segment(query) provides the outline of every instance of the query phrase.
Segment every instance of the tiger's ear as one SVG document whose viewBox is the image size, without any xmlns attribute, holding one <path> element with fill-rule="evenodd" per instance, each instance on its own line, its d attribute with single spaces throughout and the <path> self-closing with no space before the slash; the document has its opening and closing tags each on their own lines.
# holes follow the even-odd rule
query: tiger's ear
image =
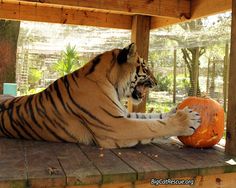
<svg viewBox="0 0 236 188">
<path fill-rule="evenodd" d="M 119 64 L 123 64 L 124 63 L 129 62 L 129 59 L 134 56 L 135 56 L 136 52 L 136 47 L 135 43 L 131 43 L 130 45 L 122 49 L 119 53 L 117 57 L 117 60 Z"/>
</svg>

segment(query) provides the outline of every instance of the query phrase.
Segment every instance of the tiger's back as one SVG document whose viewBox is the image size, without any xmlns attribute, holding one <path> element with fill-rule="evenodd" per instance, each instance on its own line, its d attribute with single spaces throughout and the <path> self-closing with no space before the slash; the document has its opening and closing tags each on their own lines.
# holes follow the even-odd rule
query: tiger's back
<svg viewBox="0 0 236 188">
<path fill-rule="evenodd" d="M 50 141 L 77 142 L 82 142 L 87 143 L 91 142 L 90 134 L 84 126 L 82 120 L 78 121 L 79 112 L 76 110 L 75 105 L 80 103 L 79 98 L 74 98 L 74 92 L 81 96 L 80 88 L 78 87 L 79 83 L 79 78 L 75 78 L 77 74 L 75 71 L 74 73 L 61 78 L 57 80 L 46 89 L 39 93 L 27 96 L 5 99 L 0 105 L 0 135 L 15 138 L 19 138 Z"/>
</svg>

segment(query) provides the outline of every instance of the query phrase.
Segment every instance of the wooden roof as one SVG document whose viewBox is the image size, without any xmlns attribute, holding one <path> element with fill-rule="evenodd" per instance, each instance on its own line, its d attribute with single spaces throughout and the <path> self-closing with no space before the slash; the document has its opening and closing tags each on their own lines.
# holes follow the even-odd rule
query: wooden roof
<svg viewBox="0 0 236 188">
<path fill-rule="evenodd" d="M 232 0 L 214 0 L 216 1 L 208 0 L 134 0 L 95 0 L 91 1 L 83 0 L 1 0 L 0 5 L 0 18 L 5 19 L 24 20 L 56 23 L 82 25 L 116 28 L 127 29 L 131 29 L 132 25 L 132 15 L 142 15 L 151 16 L 151 29 L 157 28 L 176 23 L 184 21 L 198 18 L 227 11 L 231 9 Z"/>
</svg>

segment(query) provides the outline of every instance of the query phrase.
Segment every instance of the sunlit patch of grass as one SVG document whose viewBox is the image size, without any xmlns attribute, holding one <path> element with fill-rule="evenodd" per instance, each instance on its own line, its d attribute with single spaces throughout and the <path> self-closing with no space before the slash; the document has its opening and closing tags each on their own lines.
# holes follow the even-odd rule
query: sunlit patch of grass
<svg viewBox="0 0 236 188">
<path fill-rule="evenodd" d="M 163 112 L 168 112 L 173 108 L 177 105 L 176 104 L 172 104 L 174 103 L 167 101 L 163 102 L 153 101 L 149 101 L 151 102 L 147 102 L 146 106 L 147 112 L 154 112 L 161 113 L 159 112 L 165 113 Z"/>
</svg>

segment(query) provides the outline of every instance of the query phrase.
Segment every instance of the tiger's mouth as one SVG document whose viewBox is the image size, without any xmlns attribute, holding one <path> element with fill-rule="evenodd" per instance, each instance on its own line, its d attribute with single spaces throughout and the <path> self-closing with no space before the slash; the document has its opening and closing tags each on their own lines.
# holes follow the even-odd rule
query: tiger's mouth
<svg viewBox="0 0 236 188">
<path fill-rule="evenodd" d="M 156 86 L 156 82 L 154 80 L 148 79 L 147 80 L 139 81 L 137 85 L 135 87 L 133 92 L 132 93 L 132 97 L 133 101 L 135 104 L 139 104 L 144 98 L 147 94 L 149 89 L 154 88 Z"/>
<path fill-rule="evenodd" d="M 136 86 L 134 89 L 133 93 L 132 94 L 132 98 L 139 101 L 140 100 L 141 100 L 145 97 L 148 90 L 148 88 L 143 85 L 138 85 L 140 86 Z"/>
</svg>

